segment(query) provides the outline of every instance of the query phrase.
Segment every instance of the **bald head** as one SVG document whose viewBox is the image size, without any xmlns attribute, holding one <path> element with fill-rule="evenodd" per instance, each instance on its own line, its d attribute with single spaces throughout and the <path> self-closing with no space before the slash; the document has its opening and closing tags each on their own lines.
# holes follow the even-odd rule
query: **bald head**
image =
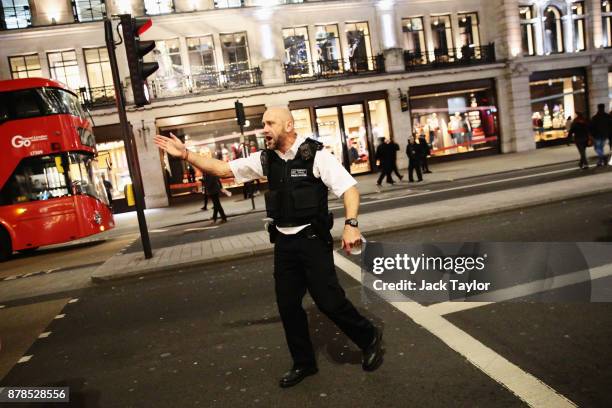
<svg viewBox="0 0 612 408">
<path fill-rule="evenodd" d="M 284 152 L 290 148 L 296 139 L 296 135 L 294 125 L 294 120 L 290 110 L 286 107 L 270 107 L 265 112 L 263 116 L 263 122 L 264 126 L 263 133 L 266 140 L 267 149 L 277 149 Z"/>
</svg>

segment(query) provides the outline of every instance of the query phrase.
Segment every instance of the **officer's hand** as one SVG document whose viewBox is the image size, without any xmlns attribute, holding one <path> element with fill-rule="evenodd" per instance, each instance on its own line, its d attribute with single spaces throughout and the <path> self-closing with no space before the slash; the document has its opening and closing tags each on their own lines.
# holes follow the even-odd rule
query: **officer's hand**
<svg viewBox="0 0 612 408">
<path fill-rule="evenodd" d="M 154 142 L 157 146 L 165 151 L 169 154 L 176 157 L 181 157 L 184 153 L 186 149 L 185 145 L 173 134 L 170 132 L 171 138 L 165 136 L 159 135 L 154 136 Z"/>
<path fill-rule="evenodd" d="M 345 225 L 342 237 L 342 249 L 344 249 L 347 255 L 349 255 L 353 246 L 361 244 L 361 235 L 359 230 L 357 227 L 353 227 L 349 225 Z"/>
</svg>

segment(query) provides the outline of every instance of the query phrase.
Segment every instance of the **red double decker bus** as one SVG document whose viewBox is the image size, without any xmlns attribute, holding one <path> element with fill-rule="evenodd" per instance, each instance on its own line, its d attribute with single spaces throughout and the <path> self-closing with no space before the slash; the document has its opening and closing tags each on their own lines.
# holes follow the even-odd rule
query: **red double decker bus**
<svg viewBox="0 0 612 408">
<path fill-rule="evenodd" d="M 15 251 L 32 250 L 41 246 L 66 242 L 102 232 L 115 226 L 104 185 L 95 173 L 95 142 L 92 132 L 92 125 L 83 111 L 76 95 L 62 84 L 52 80 L 37 78 L 0 81 L 0 150 L 2 158 L 0 162 L 0 260 L 6 259 Z"/>
</svg>

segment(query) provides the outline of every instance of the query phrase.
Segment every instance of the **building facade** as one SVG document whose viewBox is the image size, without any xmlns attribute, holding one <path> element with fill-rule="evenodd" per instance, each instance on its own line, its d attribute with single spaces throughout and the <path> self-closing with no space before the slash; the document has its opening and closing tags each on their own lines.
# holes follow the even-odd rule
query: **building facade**
<svg viewBox="0 0 612 408">
<path fill-rule="evenodd" d="M 579 111 L 592 116 L 598 103 L 609 104 L 612 60 L 612 5 L 606 0 L 494 0 L 488 1 L 372 0 L 316 1 L 294 0 L 88 0 L 3 0 L 0 10 L 0 79 L 40 76 L 61 80 L 77 91 L 93 116 L 99 155 L 99 171 L 114 183 L 117 196 L 130 181 L 114 103 L 114 92 L 101 20 L 106 16 L 128 13 L 137 16 L 152 16 L 154 26 L 144 34 L 144 39 L 157 41 L 152 57 L 161 67 L 148 82 L 153 103 L 143 108 L 129 108 L 128 113 L 137 147 L 148 208 L 167 206 L 171 198 L 197 191 L 199 174 L 178 160 L 163 156 L 151 141 L 154 133 L 174 134 L 184 140 L 192 151 L 226 160 L 242 156 L 242 140 L 252 152 L 265 147 L 260 132 L 262 115 L 267 106 L 287 106 L 293 111 L 299 133 L 317 138 L 354 175 L 375 171 L 374 150 L 386 137 L 396 141 L 403 152 L 409 136 L 422 136 L 431 144 L 433 157 L 461 159 L 487 154 L 499 154 L 542 148 L 564 141 L 567 120 Z M 120 72 L 129 102 L 129 76 L 123 47 L 117 46 Z M 244 104 L 247 121 L 242 138 L 235 118 L 234 103 L 238 98 Z M 399 165 L 406 165 L 405 155 L 398 154 Z M 223 181 L 230 188 L 234 180 Z"/>
</svg>

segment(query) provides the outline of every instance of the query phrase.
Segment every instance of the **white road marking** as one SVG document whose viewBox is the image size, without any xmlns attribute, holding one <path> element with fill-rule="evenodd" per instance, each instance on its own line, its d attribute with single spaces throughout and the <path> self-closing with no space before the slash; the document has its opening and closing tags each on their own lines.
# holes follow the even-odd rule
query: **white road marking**
<svg viewBox="0 0 612 408">
<path fill-rule="evenodd" d="M 5 307 L 5 305 L 0 305 L 0 309 L 6 308 Z"/>
<path fill-rule="evenodd" d="M 8 276 L 10 277 L 5 277 L 3 280 L 5 281 L 17 279 L 19 277 L 17 276 Z"/>
<path fill-rule="evenodd" d="M 55 315 L 54 319 L 61 319 L 65 317 L 65 314 L 60 314 L 56 316 Z"/>
<path fill-rule="evenodd" d="M 590 270 L 578 271 L 566 274 L 555 276 L 502 289 L 487 292 L 486 294 L 475 295 L 465 299 L 460 298 L 453 302 L 443 302 L 429 306 L 428 308 L 440 315 L 444 315 L 483 306 L 492 303 L 480 301 L 484 298 L 494 298 L 498 302 L 510 300 L 535 294 L 553 290 L 585 282 L 607 277 L 612 276 L 612 264 L 608 264 L 592 268 Z"/>
<path fill-rule="evenodd" d="M 34 355 L 28 355 L 21 357 L 18 361 L 17 363 L 24 363 L 29 361 L 33 356 Z"/>
<path fill-rule="evenodd" d="M 154 233 L 157 233 L 166 232 L 169 230 L 167 229 L 153 229 L 148 232 Z"/>
<path fill-rule="evenodd" d="M 79 300 L 78 298 L 74 298 L 72 299 L 67 303 L 71 303 L 70 304 L 78 302 Z"/>
<path fill-rule="evenodd" d="M 531 407 L 577 407 L 574 403 L 532 375 L 526 372 L 448 321 L 433 310 L 407 299 L 407 302 L 390 302 L 391 305 L 437 337 L 453 350 L 464 356 L 467 360 L 491 378 L 502 385 Z M 336 265 L 354 279 L 361 283 L 361 268 L 353 262 L 334 252 L 334 261 Z"/>
<path fill-rule="evenodd" d="M 41 333 L 38 337 L 40 339 L 50 337 L 48 336 L 52 333 L 50 332 L 43 332 L 45 333 Z"/>
<path fill-rule="evenodd" d="M 219 228 L 219 226 L 211 226 L 207 227 L 201 227 L 189 228 L 184 230 L 185 232 L 196 231 L 201 231 L 206 230 Z"/>
</svg>

